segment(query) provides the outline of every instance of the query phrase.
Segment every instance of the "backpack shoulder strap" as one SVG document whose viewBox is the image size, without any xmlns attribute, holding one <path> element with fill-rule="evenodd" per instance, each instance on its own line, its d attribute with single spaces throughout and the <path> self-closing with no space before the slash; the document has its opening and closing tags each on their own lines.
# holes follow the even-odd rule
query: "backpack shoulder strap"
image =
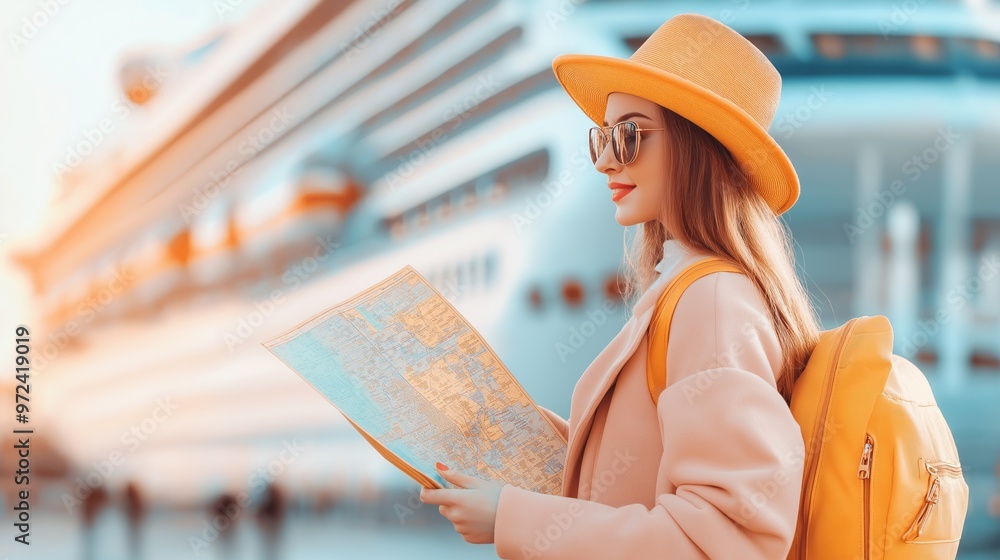
<svg viewBox="0 0 1000 560">
<path fill-rule="evenodd" d="M 659 395 L 666 386 L 666 361 L 667 339 L 674 310 L 684 290 L 696 280 L 710 273 L 724 271 L 743 273 L 741 269 L 731 262 L 718 257 L 708 257 L 691 264 L 674 277 L 659 297 L 647 330 L 647 362 L 646 367 L 648 388 L 655 407 L 658 403 Z"/>
</svg>

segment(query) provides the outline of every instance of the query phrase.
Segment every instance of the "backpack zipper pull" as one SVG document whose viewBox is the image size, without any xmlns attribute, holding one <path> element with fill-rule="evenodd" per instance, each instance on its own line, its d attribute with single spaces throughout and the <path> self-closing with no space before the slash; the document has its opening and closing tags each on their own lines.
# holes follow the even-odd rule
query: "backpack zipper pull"
<svg viewBox="0 0 1000 560">
<path fill-rule="evenodd" d="M 858 477 L 862 479 L 866 479 L 870 477 L 871 467 L 872 444 L 870 442 L 866 441 L 863 451 L 858 470 Z"/>
<path fill-rule="evenodd" d="M 930 517 L 930 513 L 938 502 L 940 494 L 940 480 L 937 468 L 926 462 L 925 465 L 929 473 L 929 486 L 922 506 L 916 517 L 903 537 L 904 542 L 911 542 L 922 534 L 926 524 Z"/>
</svg>

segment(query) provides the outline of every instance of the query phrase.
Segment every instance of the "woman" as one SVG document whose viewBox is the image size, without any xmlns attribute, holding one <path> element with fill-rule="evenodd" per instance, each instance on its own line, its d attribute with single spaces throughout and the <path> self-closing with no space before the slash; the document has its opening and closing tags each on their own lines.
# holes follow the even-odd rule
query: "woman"
<svg viewBox="0 0 1000 560">
<path fill-rule="evenodd" d="M 437 468 L 458 489 L 423 489 L 420 499 L 436 505 L 468 542 L 493 543 L 500 558 L 602 559 L 613 558 L 785 559 L 797 524 L 804 451 L 802 433 L 788 407 L 792 388 L 819 336 L 819 326 L 806 293 L 796 277 L 788 234 L 777 218 L 798 199 L 798 178 L 786 155 L 767 132 L 780 96 L 780 76 L 762 53 L 732 29 L 708 17 L 685 13 L 668 20 L 628 59 L 566 54 L 555 59 L 552 66 L 562 86 L 598 127 L 589 131 L 595 169 L 607 176 L 619 225 L 640 225 L 625 294 L 634 314 L 586 370 L 574 390 L 569 421 L 544 410 L 569 440 L 562 495 L 554 497 Z M 745 272 L 714 272 L 691 283 L 678 302 L 669 331 L 667 361 L 668 383 L 654 406 L 646 382 L 646 336 L 651 315 L 668 282 L 688 264 L 712 255 L 726 258 Z"/>
</svg>

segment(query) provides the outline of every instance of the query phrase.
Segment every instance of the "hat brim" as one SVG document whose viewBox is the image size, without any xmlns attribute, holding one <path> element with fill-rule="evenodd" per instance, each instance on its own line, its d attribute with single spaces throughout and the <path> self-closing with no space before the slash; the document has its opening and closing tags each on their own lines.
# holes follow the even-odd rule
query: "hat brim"
<svg viewBox="0 0 1000 560">
<path fill-rule="evenodd" d="M 556 56 L 551 64 L 558 81 L 574 101 L 596 125 L 601 126 L 604 119 L 608 94 L 612 92 L 629 93 L 664 106 L 696 124 L 722 143 L 747 173 L 752 184 L 778 216 L 795 203 L 799 195 L 799 179 L 788 157 L 767 131 L 739 106 L 707 89 L 674 74 L 629 60 L 595 55 L 568 54 Z"/>
</svg>

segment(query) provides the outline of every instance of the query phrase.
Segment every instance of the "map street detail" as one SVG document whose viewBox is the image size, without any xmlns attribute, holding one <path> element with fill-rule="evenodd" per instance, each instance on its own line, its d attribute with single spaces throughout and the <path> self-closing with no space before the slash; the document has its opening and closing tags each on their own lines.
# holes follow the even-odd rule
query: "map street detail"
<svg viewBox="0 0 1000 560">
<path fill-rule="evenodd" d="M 454 487 L 438 475 L 433 464 L 439 460 L 458 470 L 480 478 L 504 482 L 536 492 L 559 495 L 567 444 L 477 331 L 414 269 L 408 265 L 365 291 L 321 313 L 263 345 L 329 400 L 387 460 L 427 487 Z"/>
</svg>

